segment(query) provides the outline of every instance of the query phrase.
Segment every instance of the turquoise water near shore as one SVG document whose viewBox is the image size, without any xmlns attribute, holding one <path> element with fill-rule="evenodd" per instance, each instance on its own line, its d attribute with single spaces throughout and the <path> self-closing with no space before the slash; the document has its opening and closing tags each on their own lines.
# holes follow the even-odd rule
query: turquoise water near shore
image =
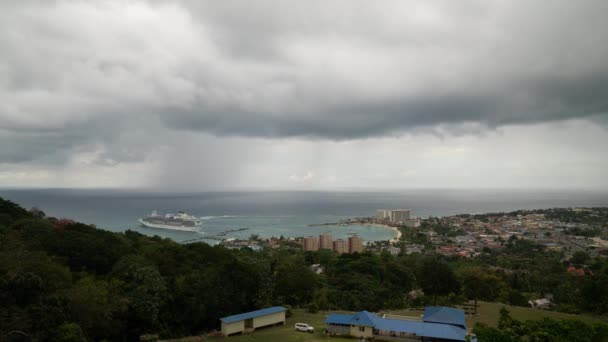
<svg viewBox="0 0 608 342">
<path fill-rule="evenodd" d="M 329 230 L 335 238 L 344 238 L 353 233 L 360 235 L 365 241 L 388 240 L 393 238 L 395 232 L 382 227 L 366 225 L 332 226 L 309 226 L 315 224 L 335 222 L 345 218 L 373 216 L 377 208 L 411 208 L 415 216 L 442 216 L 463 213 L 503 212 L 521 209 L 580 206 L 608 206 L 608 193 L 593 191 L 466 190 L 415 190 L 396 192 L 226 192 L 200 193 L 160 193 L 119 190 L 77 190 L 55 189 L 26 190 L 0 189 L 0 197 L 11 200 L 27 208 L 36 206 L 51 216 L 69 218 L 117 232 L 129 229 L 148 235 L 157 235 L 179 241 L 183 241 L 210 236 L 232 229 L 249 228 L 242 231 L 229 233 L 224 237 L 245 238 L 254 233 L 262 237 L 278 236 L 293 237 L 315 235 Z M 138 218 L 148 214 L 155 209 L 162 213 L 182 210 L 203 218 L 202 232 L 179 232 L 141 227 L 137 223 Z"/>
</svg>

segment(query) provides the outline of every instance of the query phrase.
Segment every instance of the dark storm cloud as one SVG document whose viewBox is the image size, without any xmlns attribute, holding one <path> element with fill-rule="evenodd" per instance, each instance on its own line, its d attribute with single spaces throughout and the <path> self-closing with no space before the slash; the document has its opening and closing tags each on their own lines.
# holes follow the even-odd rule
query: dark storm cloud
<svg viewBox="0 0 608 342">
<path fill-rule="evenodd" d="M 36 133 L 21 133 L 17 134 L 12 132 L 0 131 L 0 157 L 0 161 L 4 163 L 18 163 L 25 162 L 37 159 L 49 157 L 57 151 L 70 151 L 73 145 L 72 139 L 64 134 L 47 134 L 38 132 Z M 58 159 L 56 155 L 49 159 L 63 163 L 65 160 L 65 154 Z"/>
<path fill-rule="evenodd" d="M 290 4 L 273 2 L 246 8 L 232 2 L 211 5 L 206 2 L 187 3 L 188 8 L 209 22 L 217 44 L 226 55 L 236 58 L 251 58 L 279 65 L 288 64 L 281 43 L 303 39 L 321 40 L 333 36 L 340 40 L 358 42 L 343 61 L 347 65 L 365 50 L 384 49 L 398 57 L 428 49 L 418 66 L 429 71 L 416 73 L 408 80 L 387 89 L 391 96 L 375 98 L 351 90 L 348 80 L 336 80 L 330 63 L 327 72 L 299 77 L 296 73 L 284 78 L 290 90 L 279 109 L 259 110 L 255 104 L 229 103 L 221 108 L 208 108 L 205 100 L 193 104 L 190 108 L 164 111 L 163 119 L 173 128 L 207 131 L 213 134 L 272 137 L 309 137 L 335 139 L 353 139 L 430 128 L 436 125 L 458 125 L 464 122 L 474 122 L 490 127 L 512 124 L 524 124 L 608 114 L 607 94 L 608 90 L 608 51 L 602 41 L 608 38 L 608 26 L 598 11 L 608 8 L 601 2 L 587 2 L 574 5 L 565 2 L 553 3 L 550 14 L 537 15 L 546 7 L 538 3 L 521 3 L 506 7 L 478 2 L 459 3 L 457 7 L 444 2 L 436 9 L 445 15 L 437 23 L 418 26 L 415 22 L 403 26 L 403 31 L 388 30 L 381 22 L 386 13 L 374 8 L 362 8 L 361 2 L 353 2 L 340 10 L 317 3 L 289 10 Z M 317 63 L 341 47 L 310 44 Z M 454 56 L 475 56 L 470 63 L 458 63 L 453 70 L 442 66 Z M 396 58 L 391 66 L 395 74 L 410 72 L 409 66 Z M 366 81 L 368 88 L 383 87 L 383 78 L 372 73 Z M 416 82 L 430 82 L 431 86 L 412 95 L 408 93 Z M 463 79 L 456 82 L 433 76 L 433 69 L 440 73 L 453 74 Z M 407 5 L 394 11 L 397 19 L 402 14 L 404 22 L 412 18 Z M 254 84 L 263 94 L 265 83 Z M 347 71 L 357 74 L 359 70 L 354 66 Z M 307 102 L 306 108 L 299 108 L 302 101 Z M 493 38 L 491 31 L 502 31 Z"/>
<path fill-rule="evenodd" d="M 494 89 L 476 94 L 428 94 L 411 99 L 359 102 L 354 98 L 348 103 L 330 105 L 317 111 L 294 113 L 290 115 L 272 115 L 262 112 L 251 112 L 227 108 L 219 111 L 168 109 L 163 117 L 169 126 L 179 129 L 207 131 L 214 134 L 259 137 L 302 137 L 336 139 L 353 139 L 387 135 L 419 129 L 430 129 L 436 125 L 458 125 L 464 123 L 477 123 L 490 128 L 513 124 L 528 124 L 578 118 L 605 116 L 608 112 L 608 75 L 591 75 L 586 78 L 570 80 L 556 79 L 534 80 L 510 89 Z"/>
<path fill-rule="evenodd" d="M 62 161 L 77 150 L 101 149 L 100 163 L 145 159 L 146 152 L 170 143 L 166 128 L 204 132 L 214 135 L 273 138 L 292 137 L 339 140 L 395 135 L 442 126 L 458 131 L 460 125 L 471 123 L 487 128 L 587 117 L 601 123 L 608 112 L 608 21 L 604 20 L 608 9 L 606 1 L 535 1 L 493 2 L 483 1 L 389 2 L 337 1 L 300 2 L 266 1 L 251 3 L 220 1 L 63 2 L 5 1 L 0 6 L 0 163 L 14 163 L 44 158 Z"/>
<path fill-rule="evenodd" d="M 228 135 L 258 137 L 301 137 L 334 139 L 338 140 L 364 138 L 429 127 L 438 124 L 461 123 L 465 121 L 480 121 L 483 117 L 484 110 L 496 105 L 494 101 L 485 97 L 469 98 L 462 96 L 439 96 L 426 99 L 420 98 L 407 102 L 353 103 L 330 107 L 319 111 L 300 113 L 290 116 L 278 116 L 260 112 L 248 112 L 226 109 L 220 114 L 211 115 L 175 109 L 169 110 L 173 115 L 163 116 L 169 125 L 177 129 L 208 131 L 220 135 Z"/>
</svg>

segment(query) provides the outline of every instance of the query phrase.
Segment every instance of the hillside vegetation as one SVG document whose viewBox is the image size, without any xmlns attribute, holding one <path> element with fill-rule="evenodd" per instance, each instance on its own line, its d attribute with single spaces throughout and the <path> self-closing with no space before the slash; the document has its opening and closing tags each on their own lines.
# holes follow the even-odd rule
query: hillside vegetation
<svg viewBox="0 0 608 342">
<path fill-rule="evenodd" d="M 517 240 L 509 241 L 504 252 L 489 252 L 476 259 L 449 258 L 418 254 L 395 257 L 385 253 L 378 255 L 367 253 L 340 256 L 328 251 L 305 253 L 298 249 L 284 248 L 254 252 L 250 250 L 233 250 L 201 243 L 182 245 L 170 240 L 145 236 L 134 232 L 114 233 L 69 220 L 46 217 L 40 210 L 27 211 L 12 202 L 0 200 L 0 341 L 135 341 L 143 334 L 157 334 L 163 338 L 198 335 L 219 328 L 219 317 L 275 305 L 303 308 L 312 313 L 321 310 L 399 310 L 431 304 L 456 305 L 469 298 L 495 300 L 523 306 L 529 297 L 553 291 L 557 301 L 571 310 L 600 314 L 608 311 L 608 272 L 604 259 L 586 260 L 593 276 L 575 277 L 567 273 L 559 255 Z M 325 270 L 320 276 L 308 268 L 314 263 L 321 263 Z M 414 289 L 422 289 L 426 295 L 413 299 L 406 294 Z"/>
</svg>

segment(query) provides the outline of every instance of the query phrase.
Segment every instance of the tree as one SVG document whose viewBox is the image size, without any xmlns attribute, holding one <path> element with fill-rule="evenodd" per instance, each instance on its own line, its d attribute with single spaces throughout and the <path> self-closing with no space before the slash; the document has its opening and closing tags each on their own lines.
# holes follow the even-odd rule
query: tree
<svg viewBox="0 0 608 342">
<path fill-rule="evenodd" d="M 498 296 L 502 289 L 506 287 L 505 282 L 499 277 L 479 267 L 468 267 L 461 270 L 459 273 L 462 280 L 464 294 L 468 299 L 494 301 Z"/>
<path fill-rule="evenodd" d="M 292 305 L 300 305 L 310 301 L 316 287 L 316 276 L 306 265 L 297 263 L 288 263 L 280 266 L 277 271 L 276 278 L 276 291 L 279 301 Z"/>
<path fill-rule="evenodd" d="M 126 255 L 129 249 L 125 242 L 120 236 L 107 231 L 100 230 L 93 227 L 79 223 L 75 223 L 67 226 L 62 230 L 56 230 L 54 236 L 44 243 L 44 248 L 49 252 L 67 258 L 67 262 L 71 269 L 75 271 L 88 271 L 102 275 L 107 273 L 111 270 L 113 265 L 120 259 L 122 255 Z"/>
<path fill-rule="evenodd" d="M 31 217 L 31 214 L 27 212 L 24 208 L 11 201 L 6 200 L 0 197 L 0 227 L 4 227 L 8 226 L 12 223 L 25 218 Z"/>
<path fill-rule="evenodd" d="M 155 266 L 148 263 L 140 257 L 136 256 L 128 256 L 121 259 L 114 267 L 112 272 L 113 276 L 123 281 L 120 286 L 125 294 L 129 304 L 129 309 L 132 313 L 138 327 L 136 330 L 139 335 L 149 329 L 157 328 L 160 309 L 166 299 L 167 294 L 167 290 L 165 282 Z"/>
<path fill-rule="evenodd" d="M 507 329 L 511 327 L 513 323 L 513 319 L 511 318 L 509 310 L 504 307 L 504 306 L 500 309 L 499 313 L 498 328 L 502 330 Z"/>
<path fill-rule="evenodd" d="M 69 292 L 69 309 L 74 320 L 86 331 L 88 336 L 94 338 L 95 340 L 108 339 L 119 336 L 122 329 L 122 324 L 117 318 L 123 315 L 126 311 L 128 303 L 126 298 L 122 297 L 108 282 L 95 280 L 91 275 L 80 280 Z"/>
<path fill-rule="evenodd" d="M 519 291 L 514 289 L 506 288 L 501 292 L 499 297 L 500 301 L 511 305 L 524 307 L 528 306 L 528 298 Z"/>
<path fill-rule="evenodd" d="M 488 326 L 482 323 L 476 323 L 472 331 L 476 336 L 478 341 L 506 342 L 511 342 L 520 341 L 515 337 L 514 337 L 508 332 L 502 331 L 496 328 Z"/>
<path fill-rule="evenodd" d="M 451 268 L 445 262 L 441 261 L 435 257 L 429 257 L 424 259 L 418 269 L 417 276 L 418 282 L 425 294 L 432 295 L 436 298 L 437 295 L 446 295 L 459 292 L 460 288 L 460 284 Z"/>
<path fill-rule="evenodd" d="M 87 340 L 81 328 L 78 324 L 74 323 L 65 323 L 58 327 L 56 330 L 52 340 L 54 342 L 86 342 Z"/>
<path fill-rule="evenodd" d="M 576 265 L 583 265 L 587 263 L 590 259 L 590 258 L 589 254 L 583 251 L 577 251 L 573 253 L 573 254 L 569 261 L 570 261 L 571 264 Z"/>
</svg>

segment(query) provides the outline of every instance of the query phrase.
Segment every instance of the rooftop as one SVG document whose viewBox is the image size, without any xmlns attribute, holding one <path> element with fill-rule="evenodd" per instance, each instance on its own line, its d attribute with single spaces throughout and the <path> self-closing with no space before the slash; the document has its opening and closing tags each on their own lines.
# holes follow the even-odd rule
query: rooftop
<svg viewBox="0 0 608 342">
<path fill-rule="evenodd" d="M 413 333 L 420 336 L 443 339 L 462 341 L 466 341 L 466 326 L 464 312 L 463 310 L 446 307 L 427 307 L 424 312 L 423 321 L 416 321 L 412 320 L 383 318 L 375 314 L 366 311 L 362 311 L 355 314 L 330 314 L 326 320 L 326 324 L 346 325 L 369 326 L 375 329 L 388 331 Z"/>
<path fill-rule="evenodd" d="M 466 330 L 460 327 L 447 324 L 414 321 L 395 319 L 380 319 L 375 327 L 376 329 L 389 331 L 413 333 L 419 336 L 434 338 L 455 340 L 464 341 L 466 340 Z"/>
<path fill-rule="evenodd" d="M 286 311 L 287 309 L 278 305 L 277 307 L 272 307 L 254 311 L 248 312 L 226 317 L 220 318 L 221 321 L 225 323 L 232 323 L 252 318 L 264 316 L 280 312 Z"/>
<path fill-rule="evenodd" d="M 447 307 L 426 307 L 424 311 L 423 317 L 423 321 L 426 322 L 448 324 L 452 325 L 459 326 L 466 328 L 466 324 L 464 311 L 460 309 L 451 308 Z"/>
</svg>

